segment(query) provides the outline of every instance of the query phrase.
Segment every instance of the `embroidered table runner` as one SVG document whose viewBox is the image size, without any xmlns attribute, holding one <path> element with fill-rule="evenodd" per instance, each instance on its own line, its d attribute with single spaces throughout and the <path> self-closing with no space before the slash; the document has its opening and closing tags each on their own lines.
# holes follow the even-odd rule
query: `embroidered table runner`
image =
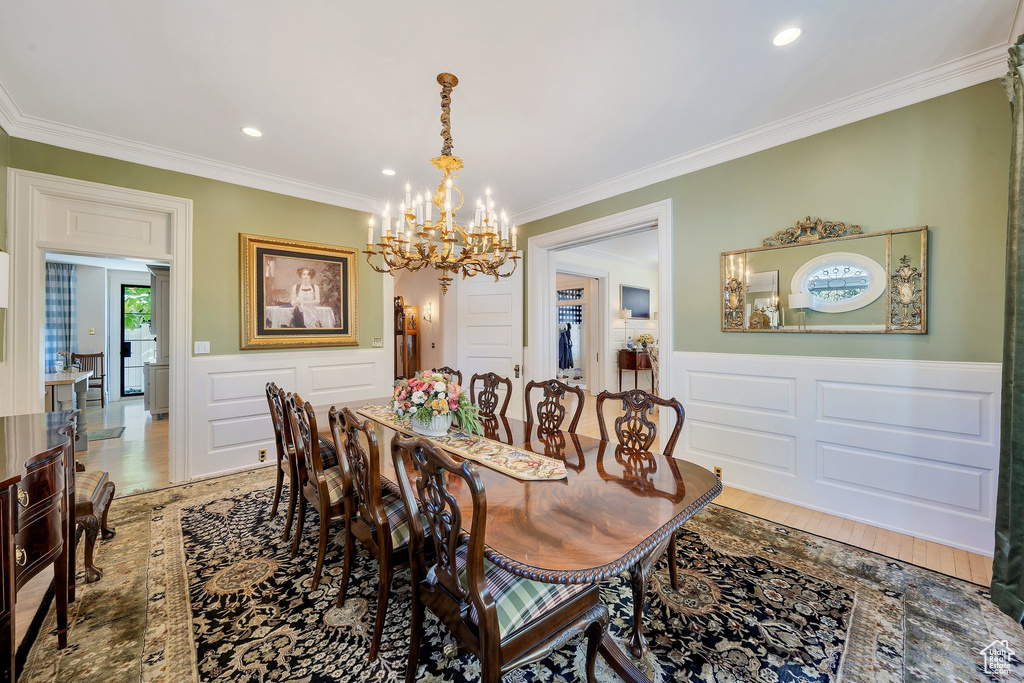
<svg viewBox="0 0 1024 683">
<path fill-rule="evenodd" d="M 410 424 L 397 420 L 392 410 L 386 406 L 368 405 L 356 411 L 364 416 L 403 433 L 428 439 L 446 450 L 519 480 L 534 481 L 563 479 L 567 477 L 565 466 L 561 461 L 520 449 L 480 436 L 475 436 L 457 429 L 452 430 L 444 437 L 423 437 L 413 431 Z"/>
</svg>

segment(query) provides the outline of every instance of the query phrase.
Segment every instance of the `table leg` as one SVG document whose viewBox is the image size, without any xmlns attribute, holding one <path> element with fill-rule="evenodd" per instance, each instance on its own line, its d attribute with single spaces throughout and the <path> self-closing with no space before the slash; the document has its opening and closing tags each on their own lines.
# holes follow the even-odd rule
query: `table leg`
<svg viewBox="0 0 1024 683">
<path fill-rule="evenodd" d="M 58 410 L 74 410 L 74 393 L 71 384 L 60 384 L 53 387 L 53 396 Z"/>
<path fill-rule="evenodd" d="M 636 658 L 642 658 L 648 653 L 648 645 L 643 633 L 643 610 L 645 603 L 648 572 L 641 562 L 630 568 L 630 574 L 633 604 L 633 632 L 630 638 L 630 651 Z"/>
<path fill-rule="evenodd" d="M 76 443 L 75 451 L 88 451 L 89 446 L 88 441 L 88 434 L 86 413 L 88 384 L 84 379 L 74 385 L 77 406 L 79 410 L 77 421 L 77 425 L 76 432 L 79 437 Z"/>
<path fill-rule="evenodd" d="M 639 389 L 638 380 L 638 373 L 639 359 L 637 359 L 634 369 L 634 389 Z"/>
</svg>

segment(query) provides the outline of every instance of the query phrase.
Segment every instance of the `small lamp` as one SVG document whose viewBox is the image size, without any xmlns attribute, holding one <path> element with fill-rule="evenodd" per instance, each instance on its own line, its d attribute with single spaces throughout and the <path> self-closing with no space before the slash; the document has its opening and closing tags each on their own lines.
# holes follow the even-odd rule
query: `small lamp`
<svg viewBox="0 0 1024 683">
<path fill-rule="evenodd" d="M 806 329 L 806 312 L 802 309 L 813 308 L 813 295 L 808 292 L 791 293 L 788 298 L 788 304 L 789 308 L 797 311 L 798 329 Z"/>
<path fill-rule="evenodd" d="M 10 257 L 9 253 L 0 251 L 0 309 L 7 309 L 9 305 L 10 266 Z"/>
<path fill-rule="evenodd" d="M 632 315 L 631 309 L 620 309 L 619 317 L 624 321 L 625 338 L 624 341 L 628 346 L 628 320 Z"/>
</svg>

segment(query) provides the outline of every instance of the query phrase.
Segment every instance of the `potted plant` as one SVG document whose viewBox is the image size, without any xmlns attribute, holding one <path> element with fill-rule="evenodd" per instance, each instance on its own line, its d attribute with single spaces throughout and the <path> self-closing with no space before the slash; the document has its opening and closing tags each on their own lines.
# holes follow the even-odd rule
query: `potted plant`
<svg viewBox="0 0 1024 683">
<path fill-rule="evenodd" d="M 459 421 L 460 428 L 470 433 L 479 433 L 480 421 L 478 409 L 470 402 L 469 397 L 449 374 L 430 371 L 419 373 L 408 379 L 396 381 L 391 408 L 398 420 L 411 423 L 413 431 L 424 436 L 445 436 L 456 416 Z"/>
<path fill-rule="evenodd" d="M 649 333 L 643 333 L 637 336 L 636 341 L 641 344 L 642 349 L 645 351 L 647 350 L 649 344 L 653 344 L 655 341 L 654 337 Z"/>
</svg>

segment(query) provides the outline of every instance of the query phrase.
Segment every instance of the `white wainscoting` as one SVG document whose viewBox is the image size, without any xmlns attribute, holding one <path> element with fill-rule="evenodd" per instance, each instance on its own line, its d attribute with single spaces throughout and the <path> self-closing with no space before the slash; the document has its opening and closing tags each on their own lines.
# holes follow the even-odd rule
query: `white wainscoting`
<svg viewBox="0 0 1024 683">
<path fill-rule="evenodd" d="M 687 416 L 676 455 L 707 467 L 722 466 L 727 485 L 907 534 L 991 556 L 999 453 L 1000 365 L 995 363 L 960 363 L 675 352 L 671 393 L 683 402 Z"/>
<path fill-rule="evenodd" d="M 190 478 L 197 478 L 260 466 L 257 453 L 260 448 L 268 448 L 268 464 L 276 457 L 273 433 L 264 385 L 273 380 L 284 390 L 298 392 L 301 397 L 315 405 L 322 405 L 373 398 L 391 394 L 392 385 L 391 360 L 386 349 L 304 350 L 299 351 L 192 357 L 190 436 Z"/>
</svg>

